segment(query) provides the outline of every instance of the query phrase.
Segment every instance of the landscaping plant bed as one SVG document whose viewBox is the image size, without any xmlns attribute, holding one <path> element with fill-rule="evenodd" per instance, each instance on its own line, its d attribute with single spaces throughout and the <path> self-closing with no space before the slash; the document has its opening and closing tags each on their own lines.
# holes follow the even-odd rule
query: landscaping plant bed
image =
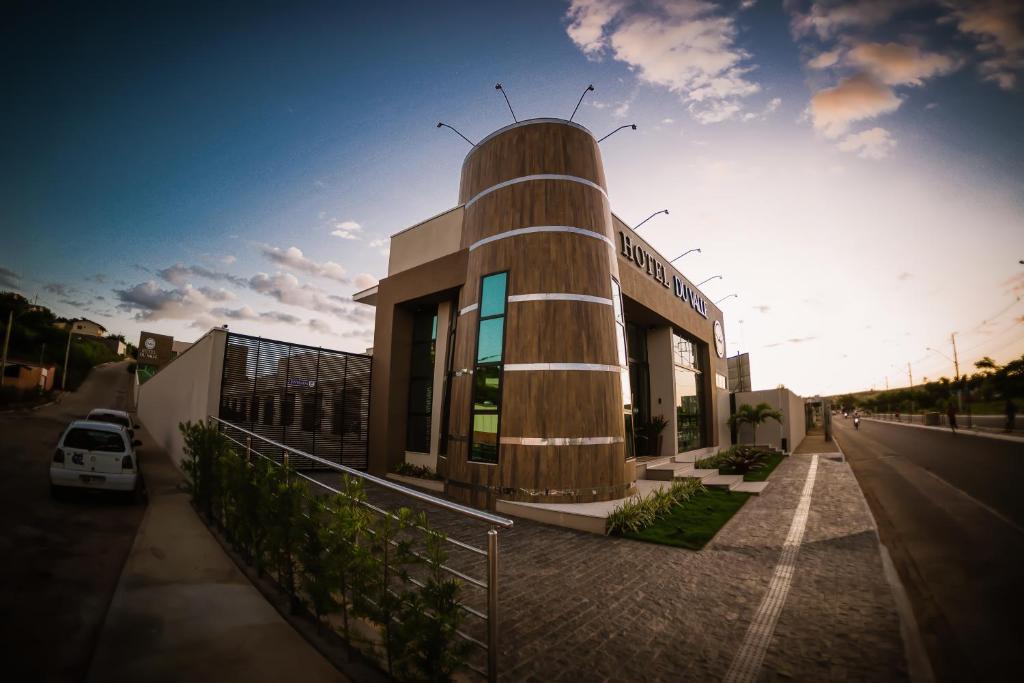
<svg viewBox="0 0 1024 683">
<path fill-rule="evenodd" d="M 673 507 L 669 514 L 660 518 L 651 525 L 640 531 L 628 531 L 621 533 L 623 537 L 635 540 L 698 550 L 704 547 L 744 504 L 752 494 L 715 489 L 705 489 L 686 501 Z"/>
<path fill-rule="evenodd" d="M 745 481 L 758 482 L 766 480 L 772 472 L 783 460 L 787 456 L 783 453 L 779 452 L 771 452 L 760 461 L 761 464 L 759 468 L 745 473 L 740 472 L 732 468 L 727 467 L 719 468 L 719 473 L 724 475 L 743 474 Z"/>
</svg>

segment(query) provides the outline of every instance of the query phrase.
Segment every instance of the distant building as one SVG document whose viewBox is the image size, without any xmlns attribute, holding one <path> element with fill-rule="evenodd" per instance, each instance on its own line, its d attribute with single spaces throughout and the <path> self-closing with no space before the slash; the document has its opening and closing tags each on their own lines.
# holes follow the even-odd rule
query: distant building
<svg viewBox="0 0 1024 683">
<path fill-rule="evenodd" d="M 115 337 L 108 337 L 103 339 L 103 343 L 114 353 L 119 357 L 124 357 L 127 352 L 127 344 L 122 340 Z"/>
<path fill-rule="evenodd" d="M 10 387 L 25 391 L 37 388 L 43 391 L 52 390 L 56 371 L 55 365 L 42 365 L 28 361 L 8 360 L 3 372 L 3 386 Z"/>
<path fill-rule="evenodd" d="M 107 332 L 106 328 L 98 323 L 87 319 L 79 319 L 73 321 L 73 325 L 72 330 L 75 334 L 79 334 L 101 338 L 105 336 Z"/>
<path fill-rule="evenodd" d="M 728 365 L 728 385 L 730 392 L 752 392 L 750 362 L 748 353 L 743 354 L 738 354 L 727 359 Z"/>
<path fill-rule="evenodd" d="M 188 342 L 176 340 L 172 342 L 171 355 L 172 359 L 178 356 L 183 353 L 193 345 L 193 342 Z"/>
</svg>

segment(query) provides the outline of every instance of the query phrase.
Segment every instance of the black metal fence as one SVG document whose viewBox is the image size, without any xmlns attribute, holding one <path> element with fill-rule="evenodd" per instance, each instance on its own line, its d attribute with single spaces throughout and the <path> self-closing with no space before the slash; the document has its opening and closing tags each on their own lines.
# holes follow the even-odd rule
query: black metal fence
<svg viewBox="0 0 1024 683">
<path fill-rule="evenodd" d="M 235 333 L 227 333 L 218 417 L 268 439 L 347 467 L 366 470 L 368 457 L 368 426 L 371 368 L 371 356 L 263 339 Z M 264 444 L 257 448 L 265 456 L 281 460 L 285 455 Z M 292 461 L 299 468 L 318 468 L 314 461 Z"/>
</svg>

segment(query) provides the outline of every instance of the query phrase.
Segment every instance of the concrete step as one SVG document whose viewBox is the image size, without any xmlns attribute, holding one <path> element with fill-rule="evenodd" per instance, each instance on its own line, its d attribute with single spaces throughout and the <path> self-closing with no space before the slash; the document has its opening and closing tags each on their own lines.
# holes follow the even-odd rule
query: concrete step
<svg viewBox="0 0 1024 683">
<path fill-rule="evenodd" d="M 729 490 L 734 490 L 736 486 L 743 483 L 743 475 L 726 475 L 718 474 L 716 469 L 716 474 L 702 479 L 702 482 L 705 486 L 713 488 L 721 488 Z"/>
<path fill-rule="evenodd" d="M 675 476 L 675 478 L 686 479 L 698 479 L 704 482 L 710 477 L 718 476 L 718 469 L 699 469 L 695 468 L 691 465 L 687 465 L 685 469 L 679 471 Z"/>
<path fill-rule="evenodd" d="M 647 467 L 644 475 L 646 479 L 670 481 L 679 476 L 680 472 L 693 469 L 692 464 L 670 462 L 667 462 Z"/>
<path fill-rule="evenodd" d="M 750 493 L 758 495 L 767 487 L 769 482 L 765 481 L 758 482 L 742 482 L 736 485 L 731 489 L 732 491 Z"/>
<path fill-rule="evenodd" d="M 686 453 L 677 454 L 673 458 L 673 460 L 678 463 L 687 463 L 692 464 L 696 462 L 699 458 L 697 454 L 693 452 L 688 452 Z"/>
</svg>

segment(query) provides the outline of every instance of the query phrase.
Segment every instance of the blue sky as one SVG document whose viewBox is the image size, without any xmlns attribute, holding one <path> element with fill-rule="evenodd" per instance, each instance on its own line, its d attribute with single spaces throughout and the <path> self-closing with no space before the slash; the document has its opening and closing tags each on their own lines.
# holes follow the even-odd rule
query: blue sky
<svg viewBox="0 0 1024 683">
<path fill-rule="evenodd" d="M 599 135 L 633 121 L 640 127 L 602 143 L 614 211 L 634 224 L 658 208 L 671 209 L 644 229 L 669 258 L 695 245 L 703 249 L 681 263 L 693 280 L 723 274 L 705 289 L 711 300 L 736 292 L 725 308 L 729 351 L 751 351 L 755 384 L 822 393 L 905 382 L 907 361 L 916 363 L 915 379 L 953 374 L 948 362 L 925 347 L 948 349 L 949 333 L 959 332 L 965 364 L 987 353 L 1002 361 L 1023 352 L 1024 157 L 1018 121 L 1024 120 L 1024 19 L 1017 3 L 936 1 L 766 2 L 579 0 L 505 3 L 321 3 L 116 7 L 103 5 L 6 9 L 0 44 L 5 92 L 0 180 L 0 284 L 37 297 L 60 314 L 90 317 L 134 339 L 142 328 L 190 339 L 221 322 L 243 332 L 357 351 L 372 344 L 372 310 L 346 299 L 387 272 L 387 236 L 454 205 L 466 143 L 434 124 L 443 119 L 474 140 L 511 121 L 494 82 L 503 82 L 519 117 L 567 116 L 587 83 L 596 85 L 575 118 Z"/>
</svg>

